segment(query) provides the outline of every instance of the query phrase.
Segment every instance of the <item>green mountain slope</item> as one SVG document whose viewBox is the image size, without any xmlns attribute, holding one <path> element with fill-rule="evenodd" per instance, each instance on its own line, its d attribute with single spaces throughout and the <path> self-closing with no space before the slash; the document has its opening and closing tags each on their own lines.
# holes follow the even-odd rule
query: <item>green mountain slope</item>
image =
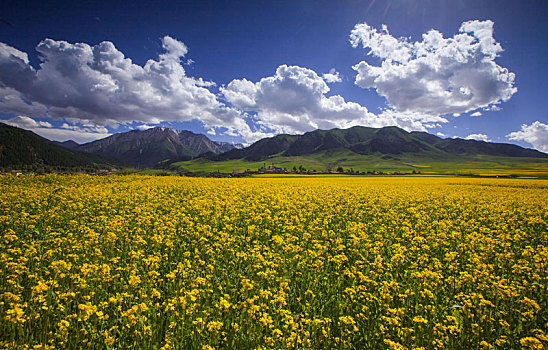
<svg viewBox="0 0 548 350">
<path fill-rule="evenodd" d="M 432 171 L 438 173 L 451 173 L 484 172 L 492 170 L 507 174 L 519 169 L 536 174 L 536 169 L 548 173 L 548 155 L 533 149 L 527 149 L 511 144 L 490 143 L 481 141 L 456 139 L 445 139 L 423 132 L 409 132 L 396 127 L 374 128 L 355 127 L 347 129 L 317 130 L 300 135 L 281 135 L 260 140 L 246 148 L 231 151 L 218 155 L 207 155 L 193 160 L 174 163 L 171 165 L 191 171 L 218 171 L 227 172 L 259 168 L 265 165 L 289 169 L 301 166 L 311 170 L 323 171 L 341 166 L 346 169 L 365 171 L 371 170 L 394 171 Z"/>
<path fill-rule="evenodd" d="M 300 136 L 281 134 L 271 138 L 261 139 L 248 147 L 240 149 L 234 149 L 220 155 L 220 159 L 243 159 L 251 161 L 257 161 L 265 158 L 266 157 L 281 153 L 287 151 L 288 149 Z"/>
<path fill-rule="evenodd" d="M 516 157 L 548 158 L 548 155 L 533 149 L 527 149 L 513 144 L 495 143 L 474 140 L 456 139 L 443 139 L 433 135 L 423 132 L 411 132 L 410 135 L 423 141 L 445 152 L 458 155 L 477 155 L 479 154 L 497 156 Z"/>
<path fill-rule="evenodd" d="M 65 148 L 30 131 L 0 123 L 0 167 L 6 170 L 20 168 L 31 169 L 54 170 L 57 168 L 111 168 L 117 164 L 113 161 L 97 156 Z"/>
<path fill-rule="evenodd" d="M 371 128 L 357 126 L 347 129 L 318 130 L 299 135 L 280 135 L 270 138 L 261 140 L 244 149 L 234 150 L 220 156 L 225 159 L 232 159 L 261 160 L 273 155 L 292 156 L 301 156 L 339 149 L 345 149 L 361 155 L 368 155 L 381 154 L 390 155 L 413 154 L 417 156 L 438 157 L 445 158 L 449 156 L 476 155 L 486 155 L 512 157 L 548 158 L 548 155 L 533 149 L 526 149 L 516 145 L 457 139 L 442 139 L 436 136 L 422 132 L 408 132 L 397 127 Z"/>
</svg>

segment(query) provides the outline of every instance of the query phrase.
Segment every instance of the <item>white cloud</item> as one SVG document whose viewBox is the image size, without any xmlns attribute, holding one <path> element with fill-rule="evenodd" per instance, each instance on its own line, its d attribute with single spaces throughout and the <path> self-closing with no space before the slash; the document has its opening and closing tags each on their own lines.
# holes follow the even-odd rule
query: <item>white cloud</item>
<svg viewBox="0 0 548 350">
<path fill-rule="evenodd" d="M 43 129 L 31 130 L 41 136 L 46 138 L 50 140 L 59 141 L 64 142 L 62 141 L 72 140 L 80 144 L 82 144 L 101 139 L 108 137 L 112 135 L 111 133 L 101 133 L 89 132 L 85 130 L 65 130 L 55 128 L 51 129 Z"/>
<path fill-rule="evenodd" d="M 145 124 L 139 124 L 141 125 L 137 125 L 136 128 L 140 130 L 147 130 L 155 127 L 156 126 Z"/>
<path fill-rule="evenodd" d="M 63 123 L 60 127 L 62 129 L 70 130 L 80 132 L 93 133 L 104 134 L 108 134 L 109 132 L 107 128 L 103 126 L 100 126 L 92 124 L 83 124 L 78 125 L 74 124 Z"/>
<path fill-rule="evenodd" d="M 441 127 L 441 124 L 439 123 L 428 123 L 423 125 L 426 129 L 430 129 L 437 128 Z M 446 122 L 446 120 L 442 121 L 445 122 Z"/>
<path fill-rule="evenodd" d="M 339 75 L 339 71 L 338 73 L 333 67 L 329 72 L 330 73 L 324 73 L 322 76 L 322 77 L 326 83 L 334 83 L 341 82 L 342 80 Z"/>
<path fill-rule="evenodd" d="M 253 114 L 253 120 L 258 126 L 275 133 L 300 133 L 316 129 L 346 128 L 357 125 L 380 127 L 390 125 L 395 125 L 412 130 L 424 130 L 422 122 L 427 121 L 444 123 L 445 119 L 437 117 L 426 120 L 424 116 L 417 113 L 394 113 L 394 111 L 385 111 L 380 115 L 369 112 L 366 107 L 356 103 L 347 101 L 342 97 L 338 95 L 327 97 L 326 95 L 330 90 L 325 80 L 312 70 L 297 66 L 280 65 L 277 69 L 275 74 L 261 79 L 255 83 L 245 79 L 235 79 L 220 90 L 228 102 L 245 112 Z"/>
<path fill-rule="evenodd" d="M 442 138 L 446 138 L 449 137 L 445 134 L 441 132 L 437 132 L 436 135 Z"/>
<path fill-rule="evenodd" d="M 44 128 L 38 128 L 36 129 L 30 129 L 35 133 L 50 140 L 59 141 L 64 142 L 62 141 L 72 140 L 80 144 L 90 142 L 96 140 L 105 138 L 112 135 L 111 133 L 102 133 L 92 132 L 85 130 L 79 129 L 73 130 L 69 130 L 57 128 L 46 129 Z"/>
<path fill-rule="evenodd" d="M 506 137 L 511 140 L 524 141 L 530 144 L 535 148 L 543 152 L 548 152 L 548 124 L 546 124 L 536 121 L 530 125 L 523 124 L 520 131 L 516 131 L 509 134 Z"/>
<path fill-rule="evenodd" d="M 478 111 L 471 114 L 472 117 L 477 117 L 482 116 L 482 113 Z"/>
<path fill-rule="evenodd" d="M 491 141 L 488 136 L 484 134 L 479 133 L 477 134 L 471 134 L 465 137 L 465 139 L 470 140 L 476 140 L 480 141 L 491 142 Z"/>
<path fill-rule="evenodd" d="M 93 46 L 83 43 L 71 43 L 46 39 L 36 47 L 42 61 L 36 70 L 30 65 L 27 54 L 0 42 L 0 111 L 31 116 L 91 122 L 100 125 L 136 122 L 153 124 L 163 121 L 187 121 L 195 119 L 202 121 L 206 127 L 219 126 L 230 128 L 236 133 L 248 133 L 249 129 L 239 112 L 223 104 L 209 88 L 215 83 L 187 76 L 180 59 L 189 52 L 185 44 L 166 35 L 162 40 L 162 46 L 165 52 L 159 55 L 158 60 L 149 60 L 142 66 L 135 64 L 115 47 L 113 43 L 106 41 Z"/>
<path fill-rule="evenodd" d="M 422 41 L 412 42 L 405 38 L 394 38 L 385 26 L 379 31 L 365 23 L 356 25 L 350 34 L 350 42 L 355 48 L 360 45 L 369 50 L 369 54 L 381 60 L 381 66 L 375 66 L 363 61 L 353 67 L 357 72 L 355 84 L 363 88 L 374 88 L 380 96 L 385 97 L 390 107 L 399 112 L 411 112 L 437 116 L 466 113 L 480 108 L 487 109 L 495 109 L 497 104 L 508 100 L 518 90 L 514 85 L 515 74 L 498 65 L 494 60 L 503 50 L 493 37 L 493 21 L 470 21 L 462 24 L 459 33 L 449 38 L 444 38 L 443 34 L 433 29 L 422 35 Z"/>
<path fill-rule="evenodd" d="M 427 131 L 427 128 L 437 127 L 441 127 L 441 123 L 446 123 L 449 121 L 443 117 L 439 116 L 434 116 L 413 112 L 399 112 L 392 109 L 384 109 L 378 116 L 384 119 L 390 121 L 391 125 L 395 125 L 400 127 L 408 131 L 416 130 L 417 131 Z"/>
<path fill-rule="evenodd" d="M 59 127 L 54 127 L 50 122 L 36 120 L 26 116 L 19 116 L 4 120 L 0 120 L 2 122 L 9 125 L 29 130 L 47 139 L 55 141 L 62 141 L 73 140 L 79 143 L 84 143 L 110 136 L 112 134 L 104 127 L 91 124 L 84 125 L 80 123 L 80 125 L 64 123 Z"/>
<path fill-rule="evenodd" d="M 52 124 L 46 121 L 37 121 L 33 119 L 26 116 L 18 116 L 2 121 L 6 124 L 17 127 L 26 129 L 43 127 L 44 128 L 51 128 Z"/>
<path fill-rule="evenodd" d="M 166 53 L 160 55 L 160 59 L 163 60 L 174 59 L 178 61 L 180 57 L 184 57 L 188 52 L 187 46 L 183 43 L 169 36 L 165 36 L 162 41 L 162 47 L 165 49 Z"/>
<path fill-rule="evenodd" d="M 193 61 L 186 57 L 189 47 L 168 35 L 162 39 L 163 52 L 156 60 L 150 59 L 142 66 L 135 64 L 108 41 L 93 45 L 45 39 L 36 48 L 42 61 L 36 69 L 29 64 L 28 54 L 0 42 L 0 112 L 66 120 L 67 125 L 48 132 L 71 131 L 83 135 L 108 134 L 105 124 L 114 127 L 125 124 L 143 128 L 166 121 L 202 121 L 205 129 L 220 135 L 238 136 L 250 142 L 279 133 L 300 133 L 315 129 L 346 128 L 357 125 L 377 127 L 396 125 L 408 130 L 423 130 L 448 122 L 444 115 L 465 113 L 479 108 L 494 110 L 497 104 L 510 98 L 516 89 L 513 85 L 514 75 L 493 62 L 502 49 L 492 36 L 493 22 L 470 21 L 462 25 L 460 34 L 447 39 L 434 29 L 424 35 L 420 43 L 392 37 L 385 26 L 380 32 L 366 24 L 358 24 L 351 33 L 351 41 L 354 46 L 362 45 L 382 61 L 381 66 L 372 66 L 364 61 L 353 67 L 357 71 L 356 84 L 365 88 L 373 88 L 388 100 L 388 108 L 376 115 L 358 103 L 347 101 L 339 95 L 327 96 L 330 90 L 328 84 L 343 81 L 334 67 L 328 73 L 320 74 L 303 67 L 280 65 L 274 74 L 254 82 L 246 79 L 234 79 L 227 85 L 219 88 L 220 94 L 212 93 L 215 82 L 188 76 L 185 67 Z M 45 125 L 31 126 L 45 133 Z"/>
</svg>

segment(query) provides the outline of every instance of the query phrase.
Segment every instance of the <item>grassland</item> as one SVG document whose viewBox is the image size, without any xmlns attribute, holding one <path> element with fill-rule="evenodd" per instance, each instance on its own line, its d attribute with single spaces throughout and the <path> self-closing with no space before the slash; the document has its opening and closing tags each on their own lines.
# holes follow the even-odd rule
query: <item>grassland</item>
<svg viewBox="0 0 548 350">
<path fill-rule="evenodd" d="M 289 157 L 275 156 L 261 161 L 251 162 L 240 159 L 235 160 L 213 161 L 202 158 L 181 162 L 174 163 L 173 167 L 193 172 L 220 172 L 229 173 L 235 171 L 255 170 L 264 166 L 274 166 L 290 170 L 301 166 L 309 170 L 324 171 L 329 168 L 335 169 L 340 166 L 346 169 L 353 169 L 360 172 L 375 171 L 391 172 L 395 171 L 406 172 L 416 171 L 425 174 L 467 174 L 490 175 L 515 175 L 525 177 L 531 177 L 548 178 L 548 159 L 536 158 L 501 157 L 480 155 L 463 157 L 443 158 L 416 156 L 409 154 L 399 156 L 377 155 L 366 156 L 343 150 L 337 150 L 302 156 Z"/>
<path fill-rule="evenodd" d="M 14 349 L 128 349 L 493 349 L 543 349 L 547 344 L 548 296 L 548 184 L 547 180 L 509 179 L 475 179 L 439 176 L 421 177 L 354 177 L 344 176 L 216 179 L 163 176 L 49 176 L 27 177 L 0 176 L 0 347 Z"/>
</svg>

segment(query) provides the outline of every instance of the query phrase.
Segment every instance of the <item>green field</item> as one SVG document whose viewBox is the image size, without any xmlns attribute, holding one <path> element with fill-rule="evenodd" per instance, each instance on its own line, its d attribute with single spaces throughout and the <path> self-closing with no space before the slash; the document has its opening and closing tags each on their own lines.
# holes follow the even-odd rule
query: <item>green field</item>
<svg viewBox="0 0 548 350">
<path fill-rule="evenodd" d="M 281 156 L 276 156 L 260 161 L 251 162 L 240 159 L 221 161 L 213 161 L 201 158 L 188 161 L 173 163 L 172 167 L 178 170 L 197 172 L 217 172 L 229 173 L 235 171 L 256 170 L 266 165 L 266 167 L 273 166 L 290 170 L 301 166 L 309 170 L 324 171 L 330 168 L 334 170 L 340 166 L 346 170 L 351 169 L 362 172 L 373 171 L 391 172 L 395 171 L 408 172 L 416 171 L 425 174 L 466 174 L 489 175 L 514 175 L 522 177 L 548 178 L 548 159 L 536 158 L 503 157 L 479 155 L 474 156 L 447 158 L 430 158 L 415 156 L 411 154 L 389 156 L 385 155 L 374 155 L 364 156 L 345 150 L 316 153 L 311 155 L 287 157 Z"/>
</svg>

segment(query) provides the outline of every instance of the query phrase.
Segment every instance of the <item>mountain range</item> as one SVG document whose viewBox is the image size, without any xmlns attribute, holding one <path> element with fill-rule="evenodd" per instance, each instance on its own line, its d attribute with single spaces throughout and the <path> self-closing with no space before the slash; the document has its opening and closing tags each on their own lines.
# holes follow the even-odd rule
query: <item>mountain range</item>
<svg viewBox="0 0 548 350">
<path fill-rule="evenodd" d="M 188 160 L 207 152 L 218 154 L 243 146 L 224 142 L 217 142 L 210 140 L 207 136 L 187 131 L 161 127 L 156 127 L 145 130 L 134 130 L 127 132 L 115 134 L 106 138 L 79 145 L 74 142 L 68 141 L 60 145 L 77 150 L 99 155 L 112 157 L 129 166 L 146 167 L 152 167 L 157 163 L 166 159 Z"/>
<path fill-rule="evenodd" d="M 235 160 L 242 162 L 260 162 L 275 158 L 278 163 L 280 159 L 308 159 L 337 154 L 347 157 L 382 157 L 382 159 L 415 158 L 443 161 L 447 159 L 466 161 L 478 156 L 511 157 L 531 159 L 548 158 L 548 154 L 511 144 L 495 143 L 472 140 L 441 138 L 425 132 L 408 132 L 397 127 L 372 128 L 358 126 L 347 129 L 315 130 L 301 135 L 291 135 L 283 134 L 260 140 L 247 147 L 223 142 L 216 142 L 201 134 L 196 134 L 189 131 L 158 127 L 142 131 L 138 130 L 115 134 L 106 138 L 81 145 L 73 141 L 52 142 L 29 131 L 6 125 L 0 123 L 0 164 L 3 168 L 36 164 L 49 166 L 80 167 L 110 167 L 119 166 L 152 167 L 160 163 L 167 166 L 191 160 L 203 163 L 229 163 Z"/>
<path fill-rule="evenodd" d="M 527 149 L 513 144 L 495 143 L 474 140 L 454 139 L 444 139 L 425 132 L 408 132 L 397 127 L 372 128 L 356 126 L 348 129 L 315 130 L 301 135 L 288 135 L 284 134 L 260 140 L 246 148 L 231 150 L 219 156 L 217 160 L 242 159 L 250 161 L 259 161 L 275 155 L 280 156 L 302 156 L 337 150 L 345 150 L 355 154 L 363 155 L 380 154 L 392 155 L 411 154 L 423 157 L 442 159 L 447 157 L 481 155 L 512 157 L 548 158 L 548 155 L 533 149 Z"/>
</svg>

